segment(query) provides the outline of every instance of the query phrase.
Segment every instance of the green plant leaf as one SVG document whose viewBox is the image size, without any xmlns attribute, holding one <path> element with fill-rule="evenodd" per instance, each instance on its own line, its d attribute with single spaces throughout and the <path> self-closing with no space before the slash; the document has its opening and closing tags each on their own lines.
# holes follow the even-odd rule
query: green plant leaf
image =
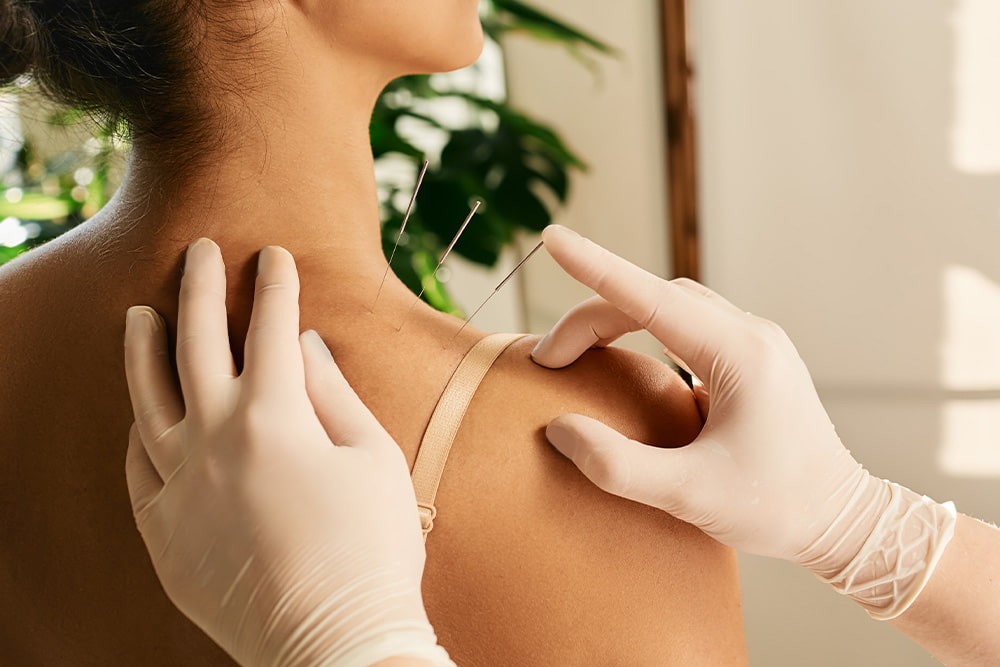
<svg viewBox="0 0 1000 667">
<path fill-rule="evenodd" d="M 458 97 L 466 100 L 478 107 L 492 111 L 498 115 L 501 125 L 505 124 L 509 126 L 519 134 L 534 138 L 554 153 L 559 160 L 576 168 L 586 171 L 588 166 L 567 147 L 557 133 L 549 127 L 533 120 L 524 114 L 504 104 L 468 93 L 462 92 L 455 92 L 450 96 Z"/>
<path fill-rule="evenodd" d="M 18 202 L 10 202 L 4 197 L 0 197 L 0 219 L 10 217 L 35 221 L 65 218 L 79 209 L 80 204 L 69 198 L 47 196 L 37 193 L 24 193 Z"/>
<path fill-rule="evenodd" d="M 568 201 L 569 189 L 569 180 L 567 171 L 558 160 L 554 159 L 549 153 L 539 152 L 532 155 L 528 169 L 529 173 L 536 179 L 544 183 L 556 196 L 560 203 L 564 204 Z"/>
<path fill-rule="evenodd" d="M 376 159 L 388 153 L 397 153 L 423 160 L 424 155 L 422 151 L 401 137 L 395 129 L 395 121 L 400 117 L 396 114 L 388 118 L 381 115 L 373 116 L 369 131 L 373 155 Z"/>
<path fill-rule="evenodd" d="M 14 259 L 25 251 L 26 249 L 23 245 L 12 247 L 0 246 L 0 265 Z"/>
<path fill-rule="evenodd" d="M 497 200 L 494 205 L 494 209 L 506 218 L 530 230 L 540 231 L 551 223 L 551 215 L 546 207 L 531 189 L 529 181 L 531 173 L 526 171 L 509 171 L 497 191 Z"/>
<path fill-rule="evenodd" d="M 441 158 L 441 171 L 446 174 L 460 175 L 464 172 L 476 175 L 481 179 L 485 179 L 494 156 L 490 138 L 482 129 L 474 128 L 465 130 L 454 131 L 446 146 L 442 149 Z"/>
<path fill-rule="evenodd" d="M 489 267 L 496 265 L 502 253 L 504 246 L 511 241 L 511 224 L 493 209 L 489 208 L 480 215 L 478 219 L 474 221 L 475 229 L 471 224 L 456 246 L 455 251 L 464 258 L 481 265 Z"/>
<path fill-rule="evenodd" d="M 417 293 L 423 292 L 423 299 L 438 310 L 458 316 L 462 314 L 461 309 L 454 302 L 443 285 L 434 274 L 438 259 L 428 252 L 418 252 L 413 254 L 413 260 L 417 273 L 420 277 L 420 288 Z"/>
<path fill-rule="evenodd" d="M 618 53 L 615 49 L 604 42 L 548 14 L 517 0 L 491 0 L 501 18 L 507 19 L 501 24 L 494 23 L 491 25 L 506 30 L 516 29 L 525 30 L 538 39 L 565 44 L 583 44 L 598 52 L 611 55 Z"/>
<path fill-rule="evenodd" d="M 428 172 L 417 198 L 416 209 L 419 219 L 425 228 L 436 235 L 442 251 L 454 236 L 471 209 L 473 202 L 469 192 L 462 185 L 460 181 L 444 178 L 438 173 Z"/>
</svg>

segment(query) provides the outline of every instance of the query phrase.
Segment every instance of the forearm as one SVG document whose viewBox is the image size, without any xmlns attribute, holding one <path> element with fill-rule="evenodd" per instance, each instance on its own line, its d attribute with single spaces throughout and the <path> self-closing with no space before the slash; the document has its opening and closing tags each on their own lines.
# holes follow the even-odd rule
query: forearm
<svg viewBox="0 0 1000 667">
<path fill-rule="evenodd" d="M 1000 530 L 964 515 L 959 515 L 955 535 L 924 590 L 909 609 L 890 623 L 932 653 L 936 658 L 949 665 L 1000 665 L 1000 608 Z"/>
<path fill-rule="evenodd" d="M 955 512 L 953 503 L 938 503 L 898 485 L 864 474 L 862 483 L 818 545 L 825 558 L 816 560 L 820 565 L 834 565 L 827 571 L 810 560 L 800 561 L 838 591 L 855 601 L 875 618 L 887 621 L 948 665 L 1000 665 L 1000 542 L 1000 530 Z M 857 551 L 847 561 L 842 556 Z"/>
<path fill-rule="evenodd" d="M 380 661 L 371 667 L 439 667 L 438 663 L 435 663 L 424 659 L 403 657 L 398 657 Z"/>
</svg>

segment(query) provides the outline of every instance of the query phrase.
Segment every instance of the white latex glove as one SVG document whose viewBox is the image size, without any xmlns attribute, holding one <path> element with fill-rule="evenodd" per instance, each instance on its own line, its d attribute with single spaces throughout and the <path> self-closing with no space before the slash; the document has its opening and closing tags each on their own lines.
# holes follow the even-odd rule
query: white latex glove
<svg viewBox="0 0 1000 667">
<path fill-rule="evenodd" d="M 868 474 L 841 443 L 817 395 L 808 372 L 790 340 L 776 324 L 742 311 L 714 292 L 690 280 L 663 281 L 561 226 L 549 227 L 542 236 L 549 254 L 573 277 L 599 294 L 568 313 L 536 347 L 532 356 L 538 364 L 555 369 L 570 364 L 589 347 L 606 345 L 625 333 L 645 328 L 667 347 L 667 354 L 704 383 L 696 389 L 706 425 L 694 442 L 680 449 L 660 449 L 630 440 L 600 422 L 576 414 L 554 419 L 547 429 L 548 440 L 605 491 L 668 511 L 727 545 L 751 553 L 786 559 L 803 565 L 863 605 L 875 618 L 891 618 L 903 612 L 923 587 L 954 529 L 955 510 Z"/>
<path fill-rule="evenodd" d="M 245 347 L 245 368 L 237 376 L 228 341 L 224 267 L 218 246 L 204 238 L 189 248 L 180 296 L 176 357 L 180 384 L 170 367 L 165 326 L 153 310 L 139 306 L 129 310 L 126 331 L 126 368 L 136 422 L 131 431 L 125 470 L 135 518 L 163 587 L 174 604 L 243 666 L 367 665 L 395 656 L 423 658 L 436 665 L 453 665 L 437 642 L 423 607 L 420 588 L 425 556 L 416 503 L 403 454 L 347 383 L 317 333 L 298 334 L 298 276 L 291 255 L 279 248 L 265 248 L 260 254 L 255 300 Z"/>
</svg>

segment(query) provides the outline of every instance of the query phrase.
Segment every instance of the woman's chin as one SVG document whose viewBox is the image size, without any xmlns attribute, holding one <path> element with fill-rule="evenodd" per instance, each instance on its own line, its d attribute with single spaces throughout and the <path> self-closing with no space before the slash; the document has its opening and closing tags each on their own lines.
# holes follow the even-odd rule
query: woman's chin
<svg viewBox="0 0 1000 667">
<path fill-rule="evenodd" d="M 444 72 L 460 70 L 473 65 L 478 61 L 483 51 L 482 46 L 480 48 L 466 58 L 457 63 L 452 67 L 440 71 Z"/>
<path fill-rule="evenodd" d="M 455 44 L 446 52 L 442 51 L 436 54 L 434 60 L 428 59 L 421 64 L 422 68 L 421 74 L 441 73 L 454 71 L 466 68 L 477 62 L 482 54 L 484 47 L 484 38 L 481 32 L 473 39 L 467 39 L 459 44 Z"/>
</svg>

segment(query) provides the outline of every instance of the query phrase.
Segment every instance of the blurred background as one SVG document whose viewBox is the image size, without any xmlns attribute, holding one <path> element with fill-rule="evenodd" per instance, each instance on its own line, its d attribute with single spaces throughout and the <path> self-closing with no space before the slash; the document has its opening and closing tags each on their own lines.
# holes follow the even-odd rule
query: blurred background
<svg viewBox="0 0 1000 667">
<path fill-rule="evenodd" d="M 400 271 L 440 293 L 436 306 L 470 312 L 536 241 L 534 231 L 550 219 L 572 227 L 661 276 L 677 276 L 678 237 L 697 250 L 699 278 L 746 310 L 779 322 L 797 344 L 844 442 L 870 470 L 993 523 L 1000 518 L 1000 149 L 1000 5 L 990 0 L 823 2 L 816 0 L 653 0 L 611 3 L 592 0 L 532 0 L 529 6 L 561 21 L 559 30 L 505 2 L 509 30 L 500 30 L 478 68 L 435 83 L 438 93 L 451 86 L 503 104 L 535 155 L 513 159 L 502 150 L 492 157 L 524 183 L 499 189 L 503 177 L 491 172 L 461 192 L 460 203 L 480 194 L 492 209 L 489 239 L 476 241 L 436 277 L 421 269 L 450 235 L 430 219 L 434 201 L 421 199 L 429 241 L 414 241 Z M 781 667 L 863 665 L 918 667 L 939 664 L 887 625 L 880 624 L 793 565 L 744 556 L 741 561 L 750 664 Z M 85 206 L 96 181 L 115 176 L 92 162 L 118 147 L 97 132 L 73 135 L 75 163 L 45 137 L 49 115 L 6 99 L 0 106 L 5 201 L 12 206 L 37 192 L 49 171 L 61 171 L 63 182 L 48 185 L 48 196 Z M 423 152 L 440 182 L 469 167 L 458 146 L 442 157 L 457 128 L 478 129 L 500 149 L 519 139 L 494 135 L 508 113 L 482 103 L 418 108 L 454 132 L 444 135 L 412 122 L 399 133 L 419 151 L 388 150 L 379 176 L 385 185 L 388 248 Z M 694 123 L 689 183 L 698 183 L 692 204 L 697 227 L 670 214 L 678 162 L 669 160 L 664 61 L 665 10 L 685 6 Z M 484 329 L 545 332 L 567 308 L 588 296 L 540 253 L 475 321 Z M 0 243 L 11 256 L 65 221 L 34 222 L 22 209 L 0 208 Z M 639 333 L 622 344 L 656 355 L 660 347 Z M 25 157 L 20 138 L 35 137 L 38 155 Z M 539 175 L 525 178 L 517 159 Z"/>
</svg>

